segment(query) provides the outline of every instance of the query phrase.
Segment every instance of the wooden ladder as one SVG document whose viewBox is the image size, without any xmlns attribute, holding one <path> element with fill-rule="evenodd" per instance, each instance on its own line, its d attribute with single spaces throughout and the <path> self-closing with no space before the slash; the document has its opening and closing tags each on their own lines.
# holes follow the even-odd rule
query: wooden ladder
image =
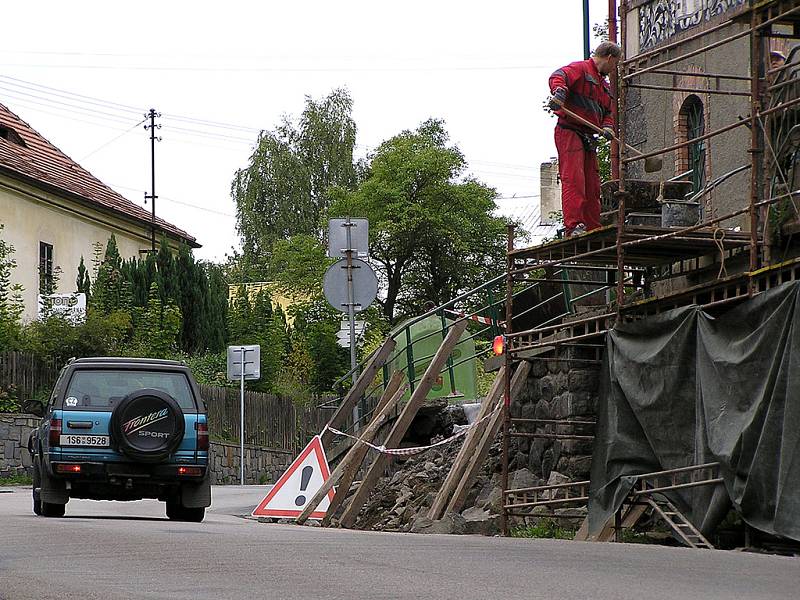
<svg viewBox="0 0 800 600">
<path fill-rule="evenodd" d="M 714 549 L 714 547 L 702 534 L 665 496 L 659 495 L 647 495 L 642 499 L 652 507 L 653 511 L 663 519 L 670 527 L 684 544 L 693 548 Z"/>
</svg>

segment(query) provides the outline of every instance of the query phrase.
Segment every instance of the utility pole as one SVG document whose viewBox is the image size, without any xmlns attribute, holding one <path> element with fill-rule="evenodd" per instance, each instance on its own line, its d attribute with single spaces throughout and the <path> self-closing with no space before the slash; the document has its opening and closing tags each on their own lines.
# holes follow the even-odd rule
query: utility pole
<svg viewBox="0 0 800 600">
<path fill-rule="evenodd" d="M 151 200 L 152 217 L 151 220 L 151 250 L 154 255 L 156 252 L 156 226 L 155 203 L 157 196 L 155 192 L 155 141 L 161 141 L 161 138 L 155 136 L 155 130 L 161 128 L 161 125 L 155 123 L 155 118 L 162 116 L 152 108 L 145 114 L 145 118 L 149 118 L 151 124 L 143 126 L 145 130 L 150 130 L 151 152 L 151 191 L 150 195 L 145 193 L 145 201 Z"/>
<path fill-rule="evenodd" d="M 583 0 L 583 12 L 584 34 L 583 38 L 584 44 L 584 59 L 588 60 L 591 54 L 590 45 L 590 29 L 589 14 L 589 0 Z"/>
</svg>

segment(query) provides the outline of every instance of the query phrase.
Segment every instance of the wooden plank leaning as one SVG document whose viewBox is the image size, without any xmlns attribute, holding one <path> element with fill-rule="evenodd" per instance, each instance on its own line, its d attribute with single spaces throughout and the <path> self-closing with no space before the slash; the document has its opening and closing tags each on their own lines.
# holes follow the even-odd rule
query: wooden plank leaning
<svg viewBox="0 0 800 600">
<path fill-rule="evenodd" d="M 343 481 L 334 498 L 340 495 L 340 500 L 336 505 L 332 502 L 327 512 L 326 518 L 332 514 L 341 503 L 341 498 L 346 495 L 354 477 L 359 468 L 368 449 L 366 444 L 355 442 L 348 452 L 316 493 L 310 500 L 296 520 L 297 524 L 303 524 L 329 491 L 340 479 L 346 473 L 352 473 L 349 481 Z M 405 374 L 401 371 L 395 371 L 389 381 L 380 399 L 374 416 L 367 427 L 360 434 L 358 439 L 371 443 L 382 425 L 388 420 L 389 415 L 403 396 L 405 389 L 400 387 Z M 342 488 L 346 484 L 346 489 Z"/>
<path fill-rule="evenodd" d="M 397 447 L 402 440 L 407 430 L 423 403 L 445 364 L 448 357 L 459 340 L 467 325 L 467 320 L 459 320 L 450 329 L 393 427 L 384 443 L 385 447 L 392 448 Z M 340 523 L 342 527 L 349 528 L 353 526 L 362 507 L 367 500 L 370 493 L 387 465 L 388 457 L 384 454 L 380 454 L 371 466 L 343 514 Z"/>
<path fill-rule="evenodd" d="M 472 454 L 470 461 L 448 505 L 447 512 L 458 512 L 462 509 L 466 496 L 483 464 L 503 421 L 503 411 L 499 410 L 489 419 L 489 423 L 485 430 L 476 449 Z M 514 373 L 510 385 L 511 400 L 516 396 L 525 384 L 531 367 L 530 362 L 524 361 L 519 364 Z M 502 396 L 496 407 L 502 408 L 503 402 Z"/>
<path fill-rule="evenodd" d="M 388 337 L 373 356 L 328 422 L 327 426 L 340 429 L 348 416 L 352 414 L 352 410 L 376 375 L 378 370 L 382 367 L 395 347 L 396 343 L 392 337 Z M 320 437 L 324 448 L 329 449 L 333 436 L 327 428 Z"/>
<path fill-rule="evenodd" d="M 482 420 L 495 409 L 503 390 L 505 367 L 504 365 L 497 373 L 490 389 L 482 403 L 474 425 L 467 433 L 462 445 L 428 513 L 428 518 L 435 520 L 442 518 L 445 509 L 454 490 L 462 476 L 475 448 L 480 440 L 488 422 Z"/>
</svg>

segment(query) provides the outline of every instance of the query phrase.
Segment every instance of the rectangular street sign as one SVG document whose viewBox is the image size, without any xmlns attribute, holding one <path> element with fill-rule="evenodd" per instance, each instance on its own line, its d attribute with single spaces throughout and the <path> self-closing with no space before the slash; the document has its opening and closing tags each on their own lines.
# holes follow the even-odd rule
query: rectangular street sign
<svg viewBox="0 0 800 600">
<path fill-rule="evenodd" d="M 241 379 L 242 371 L 242 357 L 244 354 L 244 380 L 256 380 L 260 378 L 260 345 L 246 345 L 244 346 L 229 346 L 227 349 L 227 376 L 229 380 L 238 381 Z"/>
<path fill-rule="evenodd" d="M 350 247 L 353 251 L 353 258 L 367 258 L 369 246 L 368 239 L 368 219 L 358 218 L 349 218 L 350 226 L 347 226 L 348 219 L 340 218 L 335 219 L 329 219 L 328 244 L 328 257 L 335 258 L 346 258 L 347 242 L 347 230 L 350 229 Z"/>
</svg>

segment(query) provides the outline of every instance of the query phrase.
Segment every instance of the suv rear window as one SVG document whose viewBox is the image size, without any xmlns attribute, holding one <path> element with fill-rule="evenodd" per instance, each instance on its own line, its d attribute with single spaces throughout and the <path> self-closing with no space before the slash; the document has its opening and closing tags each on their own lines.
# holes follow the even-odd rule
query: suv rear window
<svg viewBox="0 0 800 600">
<path fill-rule="evenodd" d="M 64 408 L 71 410 L 110 410 L 127 395 L 142 388 L 154 388 L 165 392 L 172 396 L 183 410 L 196 410 L 192 392 L 186 376 L 182 373 L 177 372 L 134 370 L 75 370 L 65 395 Z"/>
</svg>

